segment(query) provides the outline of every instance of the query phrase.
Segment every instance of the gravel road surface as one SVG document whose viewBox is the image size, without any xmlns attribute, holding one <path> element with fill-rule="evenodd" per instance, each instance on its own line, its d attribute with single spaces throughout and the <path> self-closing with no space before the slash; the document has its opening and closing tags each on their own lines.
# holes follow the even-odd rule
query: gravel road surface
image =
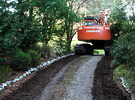
<svg viewBox="0 0 135 100">
<path fill-rule="evenodd" d="M 94 72 L 96 68 L 97 64 L 100 60 L 103 57 L 101 56 L 93 56 L 87 63 L 82 66 L 77 70 L 76 74 L 71 82 L 71 85 L 67 87 L 67 91 L 68 93 L 67 97 L 68 99 L 66 100 L 92 100 L 92 90 L 91 90 L 93 86 L 93 80 Z"/>
<path fill-rule="evenodd" d="M 40 100 L 92 100 L 92 90 L 91 90 L 93 86 L 93 75 L 97 64 L 100 60 L 103 57 L 101 56 L 92 56 L 94 57 L 88 56 L 81 56 L 83 57 L 79 57 L 83 59 L 78 59 L 78 61 L 76 59 L 64 67 L 60 71 L 52 80 L 45 88 L 40 98 Z M 64 87 L 64 89 L 59 88 L 55 89 L 56 87 L 59 87 L 59 85 L 57 86 L 57 85 L 59 82 L 60 76 L 61 78 L 64 74 L 66 70 L 67 73 L 69 69 L 70 71 L 71 66 L 73 67 L 71 68 L 76 67 L 77 70 L 74 70 L 74 73 L 71 81 L 67 83 L 66 87 L 65 84 L 65 82 L 62 86 L 61 84 L 60 87 Z M 76 63 L 77 63 L 84 60 L 85 59 L 86 59 L 87 57 L 88 61 L 84 63 L 80 66 L 81 65 L 75 64 L 75 60 L 76 61 L 77 61 Z M 52 98 L 51 94 L 52 96 L 55 92 L 60 93 L 61 93 L 61 96 L 56 95 Z M 64 92 L 60 90 L 64 90 L 66 92 Z M 60 80 L 63 81 L 67 81 L 65 80 Z M 67 79 L 70 77 L 66 77 Z"/>
</svg>

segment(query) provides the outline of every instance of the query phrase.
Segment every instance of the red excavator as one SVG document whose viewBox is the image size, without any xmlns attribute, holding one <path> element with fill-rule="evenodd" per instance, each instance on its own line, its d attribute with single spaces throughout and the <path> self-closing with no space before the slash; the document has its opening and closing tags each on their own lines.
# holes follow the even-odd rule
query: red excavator
<svg viewBox="0 0 135 100">
<path fill-rule="evenodd" d="M 100 12 L 100 17 L 98 20 L 96 17 L 90 16 L 85 17 L 83 21 L 83 25 L 79 27 L 78 28 L 78 40 L 92 43 L 90 44 L 80 44 L 75 46 L 75 53 L 78 54 L 88 54 L 92 55 L 94 51 L 94 49 L 104 49 L 105 53 L 105 55 L 109 55 L 109 52 L 111 48 L 112 42 L 111 36 L 110 25 L 108 19 L 109 19 L 110 11 L 109 9 L 106 9 Z"/>
</svg>

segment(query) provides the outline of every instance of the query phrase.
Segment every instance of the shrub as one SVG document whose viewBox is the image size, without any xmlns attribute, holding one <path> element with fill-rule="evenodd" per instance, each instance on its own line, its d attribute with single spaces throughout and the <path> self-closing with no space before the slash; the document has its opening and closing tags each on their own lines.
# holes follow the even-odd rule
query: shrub
<svg viewBox="0 0 135 100">
<path fill-rule="evenodd" d="M 135 71 L 131 69 L 127 70 L 126 67 L 128 66 L 122 65 L 121 65 L 117 67 L 114 71 L 115 76 L 122 77 L 124 77 L 126 81 L 126 84 L 130 90 L 134 93 L 135 93 Z M 117 82 L 117 81 L 116 80 L 116 82 Z"/>
<path fill-rule="evenodd" d="M 115 71 L 115 75 L 119 76 L 120 78 L 121 76 L 124 77 L 126 79 L 126 83 L 130 90 L 134 93 L 135 93 L 135 67 L 134 69 L 135 63 L 135 51 L 134 53 L 135 47 L 135 39 L 134 41 L 135 36 L 135 34 L 134 36 L 135 31 L 131 32 L 130 32 L 126 34 L 121 35 L 118 39 L 117 41 L 116 39 L 113 45 L 113 50 L 112 48 L 111 53 L 113 57 L 112 65 L 114 66 L 115 65 L 118 67 L 113 71 Z"/>
<path fill-rule="evenodd" d="M 0 66 L 4 61 L 5 63 L 7 59 L 5 58 L 0 58 Z"/>
<path fill-rule="evenodd" d="M 19 48 L 15 49 L 11 51 L 11 55 L 14 55 L 19 52 L 23 52 L 22 49 L 17 49 Z"/>
<path fill-rule="evenodd" d="M 44 58 L 48 58 L 52 56 L 55 56 L 55 49 L 54 51 L 55 47 L 56 46 L 50 47 L 52 46 L 47 45 L 44 43 L 39 43 L 37 44 L 31 48 L 32 50 L 37 51 L 40 57 Z"/>
<path fill-rule="evenodd" d="M 60 47 L 56 47 L 55 49 L 56 53 L 56 55 L 64 55 L 62 49 Z"/>
<path fill-rule="evenodd" d="M 8 77 L 8 76 L 11 71 L 10 67 L 8 66 L 0 66 L 0 83 L 5 82 L 5 81 Z"/>
<path fill-rule="evenodd" d="M 36 66 L 40 64 L 41 63 L 41 59 L 39 55 L 37 54 L 39 53 L 33 50 L 29 50 L 28 53 L 30 55 L 31 59 L 31 64 L 32 66 Z"/>
<path fill-rule="evenodd" d="M 134 70 L 135 62 L 134 60 L 135 56 L 135 51 L 134 53 L 135 47 L 135 43 L 134 39 L 135 37 L 134 32 L 131 32 L 125 35 L 122 35 L 118 38 L 119 39 L 115 41 L 113 45 L 113 47 L 111 51 L 111 55 L 112 55 L 114 60 L 115 60 L 120 64 L 118 65 L 122 64 L 126 65 L 128 69 L 133 68 Z"/>
<path fill-rule="evenodd" d="M 20 70 L 24 71 L 29 69 L 30 68 L 31 60 L 31 56 L 29 54 L 25 53 L 22 52 L 22 51 L 18 51 L 13 55 L 12 60 L 12 67 L 16 70 Z"/>
<path fill-rule="evenodd" d="M 125 16 L 127 14 L 124 11 L 123 7 L 118 7 L 123 9 L 114 10 L 115 13 L 110 14 L 113 15 L 111 19 L 114 19 L 112 20 L 113 24 L 111 26 L 111 32 L 113 36 L 114 39 L 116 39 L 118 40 L 115 40 L 111 51 L 111 54 L 113 58 L 113 60 L 111 64 L 112 66 L 116 66 L 114 71 L 116 76 L 123 77 L 126 79 L 126 83 L 133 93 L 135 93 L 135 61 L 135 51 L 134 53 L 135 47 L 135 21 L 134 16 L 130 16 L 128 20 Z M 116 34 L 119 37 L 114 38 Z M 121 13 L 116 13 L 119 12 Z"/>
</svg>

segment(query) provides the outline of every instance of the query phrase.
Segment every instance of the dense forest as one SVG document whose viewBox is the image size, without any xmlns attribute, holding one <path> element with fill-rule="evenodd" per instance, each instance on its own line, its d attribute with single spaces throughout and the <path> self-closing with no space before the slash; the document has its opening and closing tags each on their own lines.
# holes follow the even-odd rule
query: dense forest
<svg viewBox="0 0 135 100">
<path fill-rule="evenodd" d="M 41 62 L 41 58 L 47 58 L 53 55 L 53 53 L 62 54 L 66 52 L 70 52 L 71 48 L 72 37 L 76 34 L 78 25 L 81 25 L 81 19 L 84 17 L 85 13 L 98 17 L 101 10 L 106 9 L 111 9 L 111 14 L 110 18 L 111 26 L 112 38 L 114 39 L 114 43 L 111 51 L 111 55 L 113 60 L 111 65 L 114 67 L 115 65 L 115 73 L 128 79 L 128 83 L 130 88 L 131 88 L 135 91 L 134 85 L 135 75 L 135 52 L 134 54 L 135 46 L 135 5 L 135 0 L 56 0 L 1 0 L 0 3 L 0 76 L 4 77 L 10 72 L 11 68 L 14 70 L 26 70 L 32 66 L 36 66 Z M 0 78 L 0 82 L 3 82 L 5 80 L 1 77 Z M 3 74 L 2 72 L 6 70 L 7 73 Z M 31 62 L 36 62 L 34 64 Z"/>
</svg>

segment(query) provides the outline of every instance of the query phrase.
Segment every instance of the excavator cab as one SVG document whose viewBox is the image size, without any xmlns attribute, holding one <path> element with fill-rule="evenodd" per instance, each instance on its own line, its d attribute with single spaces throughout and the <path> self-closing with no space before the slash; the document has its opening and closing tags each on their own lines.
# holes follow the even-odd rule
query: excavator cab
<svg viewBox="0 0 135 100">
<path fill-rule="evenodd" d="M 95 22 L 93 21 L 85 21 L 85 26 L 90 26 L 94 25 Z"/>
<path fill-rule="evenodd" d="M 96 17 L 95 17 L 88 16 L 84 18 L 84 22 L 83 26 L 91 26 L 99 24 L 98 23 L 98 21 Z"/>
</svg>

